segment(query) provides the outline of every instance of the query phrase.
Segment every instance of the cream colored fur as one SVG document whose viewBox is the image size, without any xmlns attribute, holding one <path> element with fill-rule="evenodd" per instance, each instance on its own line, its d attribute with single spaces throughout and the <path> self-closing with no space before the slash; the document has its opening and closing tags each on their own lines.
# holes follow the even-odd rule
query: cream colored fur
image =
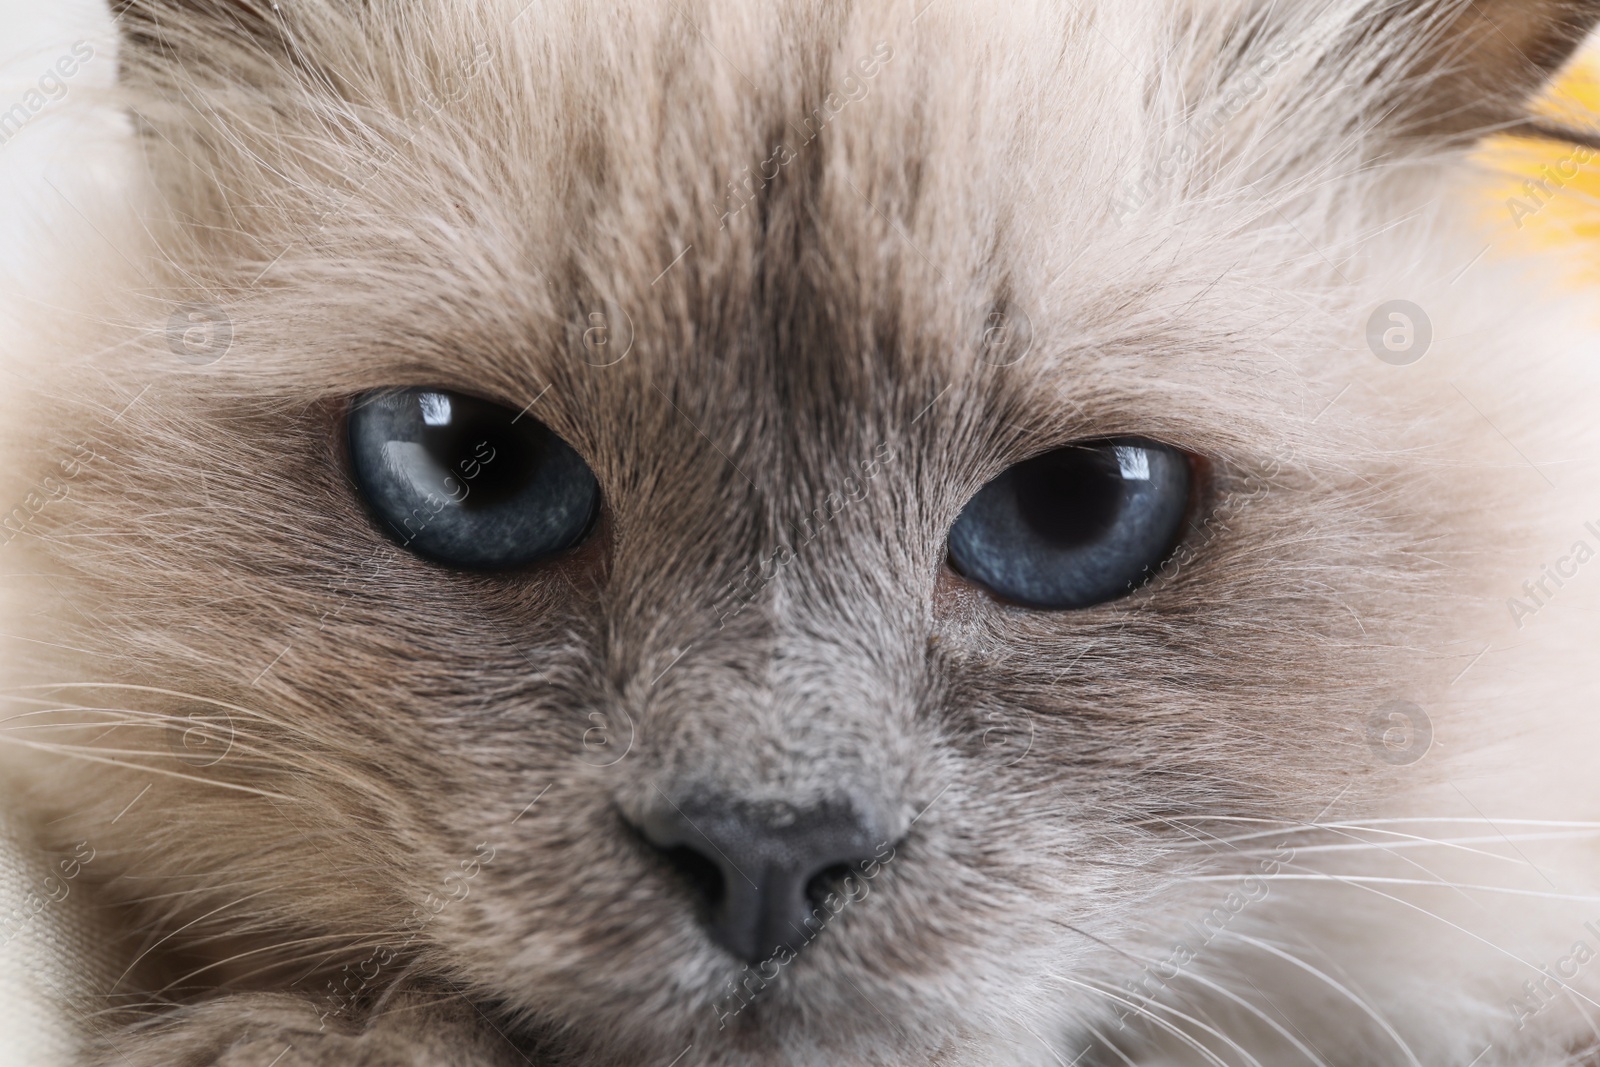
<svg viewBox="0 0 1600 1067">
<path fill-rule="evenodd" d="M 117 180 L 62 188 L 73 209 L 31 287 L 7 301 L 4 492 L 26 512 L 7 545 L 5 768 L 24 814 L 58 853 L 95 843 L 84 881 L 127 931 L 128 973 L 105 997 L 105 1064 L 311 1063 L 859 1064 L 1246 1063 L 1551 1065 L 1582 1061 L 1600 1038 L 1600 958 L 1546 998 L 1523 989 L 1600 931 L 1600 722 L 1595 709 L 1600 563 L 1586 564 L 1527 618 L 1507 606 L 1600 520 L 1594 295 L 1568 283 L 1585 248 L 1519 257 L 1468 150 L 1488 115 L 1514 122 L 1522 70 L 1461 62 L 1456 6 L 1157 2 L 780 4 L 286 1 L 233 36 L 180 3 L 124 46 L 121 89 L 96 100 Z M 338 446 L 344 399 L 369 388 L 429 383 L 531 407 L 595 469 L 607 504 L 600 534 L 573 558 L 515 577 L 462 576 L 405 555 L 365 520 Z M 1128 432 L 1204 456 L 1208 475 L 1190 537 L 1162 576 L 1126 600 L 1071 614 L 998 605 L 944 568 L 944 535 L 971 493 L 1010 464 L 1073 440 Z M 715 1007 L 742 973 L 701 932 L 679 886 L 619 829 L 651 793 L 705 780 L 750 798 L 804 800 L 847 789 L 904 838 L 879 881 L 728 1025 Z M 1399 298 L 1425 309 L 1434 341 L 1417 363 L 1380 362 L 1365 335 L 1375 307 Z M 205 364 L 177 357 L 171 315 L 189 304 L 222 310 L 232 343 Z M 467 895 L 421 927 L 409 916 L 483 845 Z M 1433 737 L 1425 752 L 1371 722 L 1396 700 L 1420 707 Z M 982 341 L 996 314 L 1032 339 L 1020 360 L 996 367 Z M 584 357 L 595 312 L 632 347 L 609 367 Z M 1489 4 L 1509 40 L 1552 4 Z M 887 454 L 859 500 L 829 505 L 865 461 Z M 784 548 L 794 557 L 770 582 L 742 578 Z M 793 528 L 821 508 L 837 515 L 802 547 Z M 736 183 L 786 157 L 764 189 Z"/>
</svg>

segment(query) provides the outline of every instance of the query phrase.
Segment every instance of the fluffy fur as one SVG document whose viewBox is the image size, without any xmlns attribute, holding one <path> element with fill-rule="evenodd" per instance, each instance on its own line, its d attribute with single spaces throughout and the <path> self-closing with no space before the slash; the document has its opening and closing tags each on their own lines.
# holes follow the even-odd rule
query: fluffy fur
<svg viewBox="0 0 1600 1067">
<path fill-rule="evenodd" d="M 1507 602 L 1597 524 L 1592 299 L 1562 288 L 1563 255 L 1504 256 L 1511 220 L 1483 209 L 1475 136 L 1512 125 L 1596 15 L 1586 3 L 1179 3 L 644 3 L 141 0 L 124 8 L 120 107 L 132 118 L 121 193 L 89 203 L 64 290 L 17 310 L 8 489 L 27 513 L 5 548 L 17 583 L 4 754 L 40 830 L 61 848 L 92 842 L 91 881 L 128 930 L 129 973 L 105 991 L 107 1064 L 291 1063 L 790 1064 L 1562 1064 L 1587 1054 L 1600 986 L 1573 953 L 1600 914 L 1591 563 L 1520 615 Z M 362 514 L 338 444 L 345 400 L 370 387 L 444 385 L 530 409 L 586 457 L 606 495 L 601 532 L 581 552 L 524 574 L 479 577 L 440 570 L 391 545 Z M 1081 612 L 1038 613 L 998 604 L 945 568 L 943 539 L 965 500 L 1008 465 L 1073 440 L 1127 432 L 1201 455 L 1206 475 L 1187 542 L 1157 580 L 1128 598 Z M 706 940 L 683 887 L 618 817 L 706 782 L 757 801 L 852 795 L 896 842 L 894 858 L 777 978 L 751 977 Z M 1434 342 L 1418 363 L 1382 363 L 1365 340 L 1373 309 L 1401 297 L 1426 310 Z M 173 341 L 193 306 L 225 314 L 230 343 L 186 361 Z M 1397 700 L 1422 709 L 1408 739 L 1384 716 Z"/>
</svg>

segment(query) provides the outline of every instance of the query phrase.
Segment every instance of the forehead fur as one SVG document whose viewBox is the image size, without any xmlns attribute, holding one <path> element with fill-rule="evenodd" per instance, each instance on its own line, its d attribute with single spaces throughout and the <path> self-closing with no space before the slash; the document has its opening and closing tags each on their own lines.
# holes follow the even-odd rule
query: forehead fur
<svg viewBox="0 0 1600 1067">
<path fill-rule="evenodd" d="M 139 106 L 166 195 L 191 221 L 169 230 L 174 290 L 226 308 L 240 342 L 204 382 L 207 394 L 338 396 L 381 384 L 445 383 L 539 410 L 613 485 L 620 519 L 652 497 L 621 489 L 706 484 L 680 467 L 706 461 L 716 491 L 769 501 L 750 537 L 768 540 L 874 444 L 940 405 L 918 433 L 962 435 L 966 471 L 944 471 L 928 520 L 939 521 L 1004 464 L 1055 440 L 1137 430 L 1222 457 L 1290 446 L 1296 427 L 1269 415 L 1303 400 L 1304 380 L 1275 373 L 1280 363 L 1310 371 L 1350 339 L 1342 307 L 1330 306 L 1343 228 L 1360 227 L 1361 150 L 1311 131 L 1350 128 L 1357 108 L 1331 114 L 1328 69 L 1359 11 L 1319 8 L 1319 20 L 1213 10 L 1176 19 L 1162 6 L 902 10 L 896 5 L 768 12 L 640 6 L 599 18 L 583 6 L 459 5 L 426 17 L 310 3 L 268 30 L 186 51 L 183 26 L 162 26 L 182 63 L 135 58 L 133 84 L 153 91 Z M 619 450 L 614 421 L 686 444 L 646 455 Z M 996 323 L 1005 323 L 1026 358 L 985 361 Z M 616 343 L 597 361 L 586 345 L 600 321 Z M 705 508 L 702 520 L 723 531 L 722 508 Z"/>
</svg>

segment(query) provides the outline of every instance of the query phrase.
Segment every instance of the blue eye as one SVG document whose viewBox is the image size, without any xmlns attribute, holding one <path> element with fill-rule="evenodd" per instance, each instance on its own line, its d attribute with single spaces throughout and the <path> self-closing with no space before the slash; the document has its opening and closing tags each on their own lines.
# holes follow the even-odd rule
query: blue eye
<svg viewBox="0 0 1600 1067">
<path fill-rule="evenodd" d="M 1134 437 L 1076 443 L 1015 465 L 980 490 L 959 515 L 949 535 L 949 554 L 956 571 L 1005 599 L 1029 607 L 1048 609 L 1082 608 L 1121 597 L 1139 586 L 1164 562 L 1177 543 L 1188 511 L 1190 470 L 1186 455 L 1172 448 Z"/>
<path fill-rule="evenodd" d="M 455 393 L 428 389 L 396 389 L 370 392 L 355 399 L 349 419 L 349 441 L 355 483 L 380 522 L 401 545 L 432 561 L 461 568 L 487 570 L 518 567 L 571 548 L 588 534 L 598 509 L 599 489 L 593 473 L 570 446 L 537 420 L 496 404 Z"/>
</svg>

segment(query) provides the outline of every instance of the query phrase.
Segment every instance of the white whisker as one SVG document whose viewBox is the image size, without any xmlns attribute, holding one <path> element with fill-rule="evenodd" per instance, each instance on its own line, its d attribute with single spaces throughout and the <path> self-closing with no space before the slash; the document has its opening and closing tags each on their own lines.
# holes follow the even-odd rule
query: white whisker
<svg viewBox="0 0 1600 1067">
<path fill-rule="evenodd" d="M 293 803 L 295 798 L 255 787 L 219 780 L 210 779 L 157 767 L 104 758 L 67 746 L 57 746 L 14 738 L 0 738 L 0 742 L 51 752 L 77 759 L 190 781 L 205 785 Z"/>
<path fill-rule="evenodd" d="M 140 952 L 109 988 L 107 992 L 114 992 L 121 983 L 151 952 L 183 931 L 227 909 L 270 892 L 270 889 L 261 891 L 235 899 L 209 911 L 170 931 Z"/>
<path fill-rule="evenodd" d="M 1228 936 L 1267 952 L 1309 973 L 1346 998 L 1377 1024 L 1402 1052 L 1412 1067 L 1423 1067 L 1409 1045 L 1385 1018 L 1347 986 L 1320 969 L 1294 955 L 1268 943 L 1238 932 L 1224 929 L 1219 936 Z"/>
<path fill-rule="evenodd" d="M 1220 874 L 1189 876 L 1184 881 L 1203 882 L 1237 881 L 1253 877 L 1265 881 L 1306 881 L 1341 882 L 1364 885 L 1383 884 L 1422 886 L 1434 888 L 1484 892 L 1579 902 L 1600 902 L 1600 895 L 1588 894 L 1568 894 L 1498 886 L 1384 876 L 1364 876 L 1327 873 L 1287 874 L 1282 872 L 1273 874 Z"/>
<path fill-rule="evenodd" d="M 1097 985 L 1059 974 L 1050 973 L 1041 977 L 1047 980 L 1058 981 L 1087 990 L 1128 1008 L 1138 1017 L 1145 1019 L 1169 1033 L 1193 1049 L 1216 1067 L 1229 1067 L 1216 1054 L 1180 1028 L 1156 1015 L 1149 1009 Z M 1160 1006 L 1165 1010 L 1186 1022 L 1213 1033 L 1206 1025 L 1176 1010 Z M 1229 1039 L 1222 1038 L 1226 1043 L 1233 1044 Z"/>
</svg>

